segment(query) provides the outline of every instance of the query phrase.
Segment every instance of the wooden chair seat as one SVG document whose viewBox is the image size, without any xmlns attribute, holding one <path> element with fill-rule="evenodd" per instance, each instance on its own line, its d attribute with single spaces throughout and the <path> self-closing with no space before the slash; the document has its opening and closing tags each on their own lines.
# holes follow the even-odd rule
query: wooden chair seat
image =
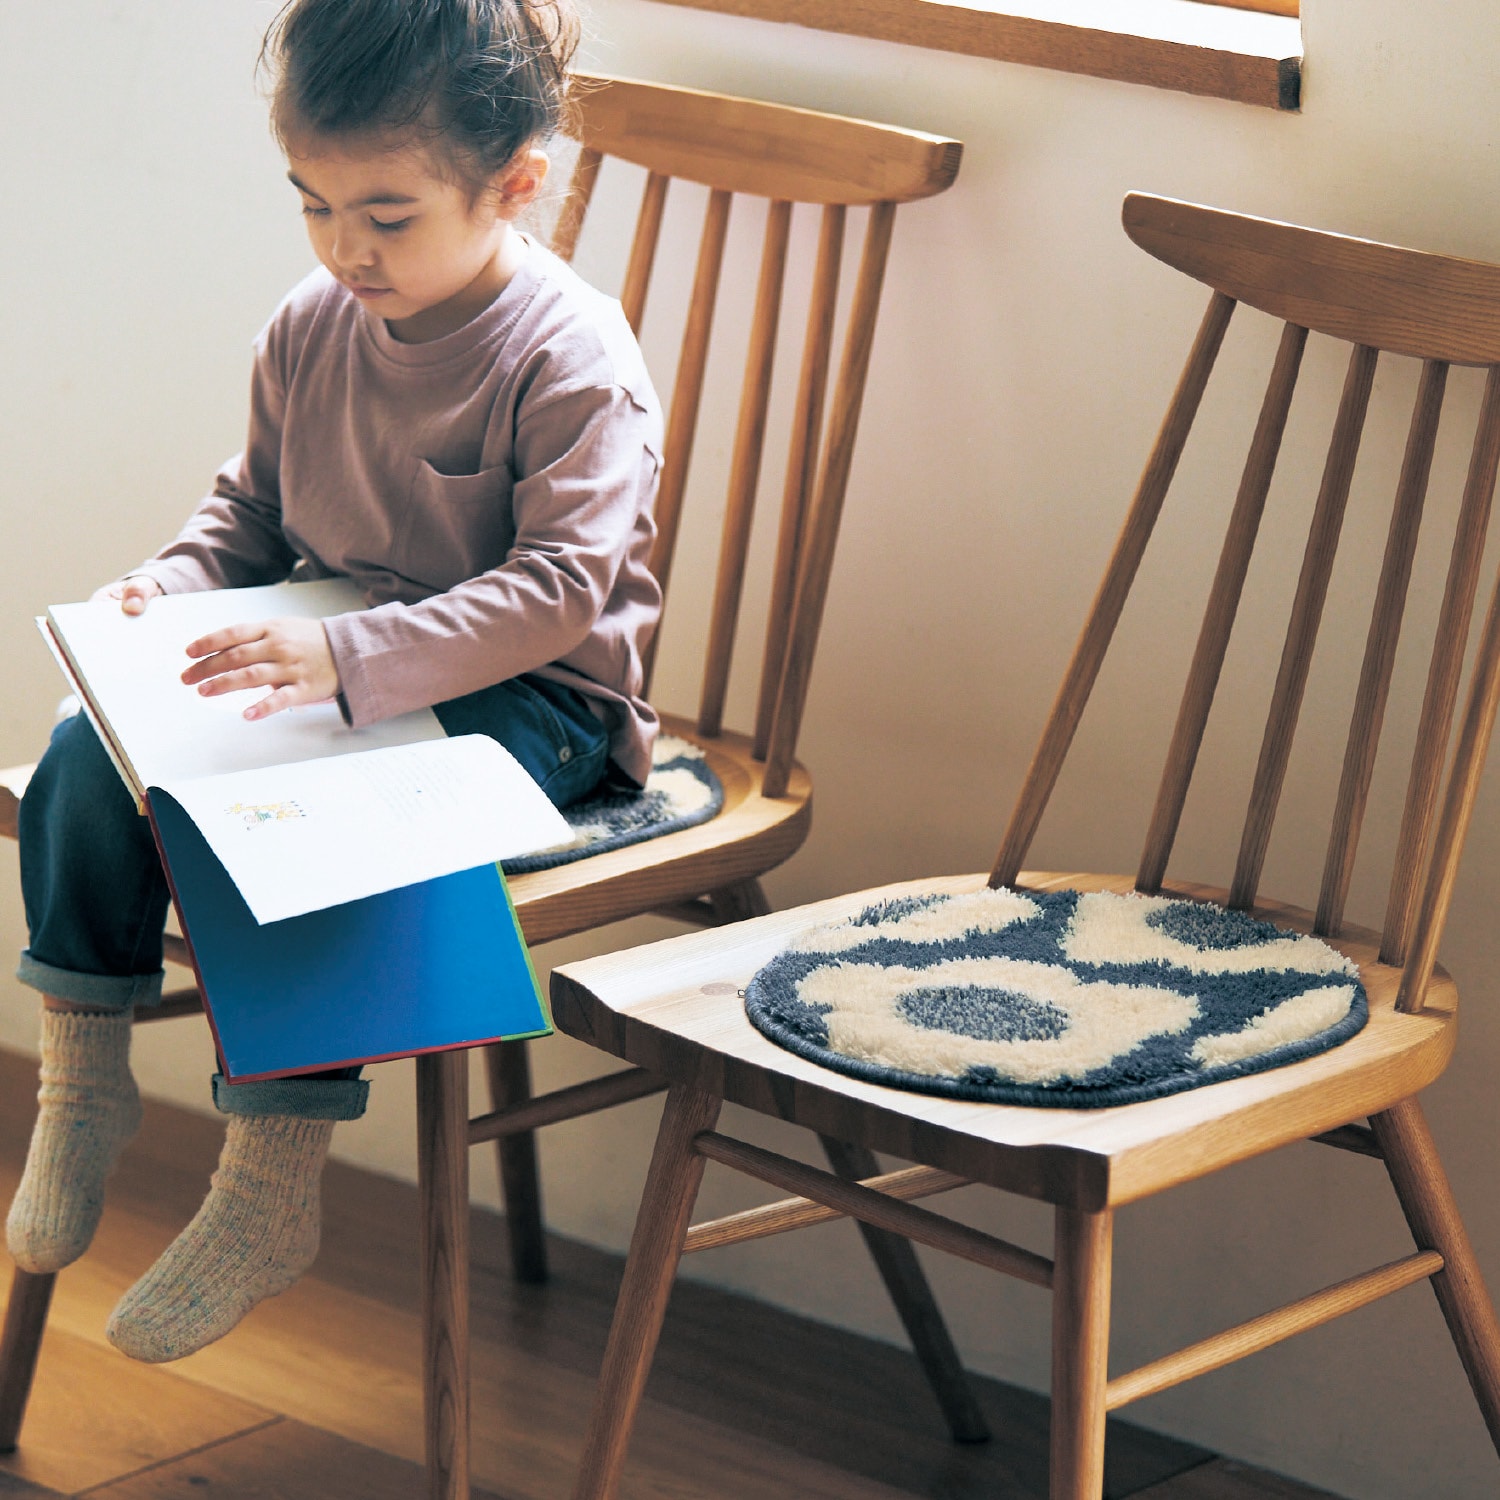
<svg viewBox="0 0 1500 1500">
<path fill-rule="evenodd" d="M 20 800 L 35 768 L 33 764 L 0 769 L 0 836 L 14 839 L 17 835 L 17 819 Z"/>
<path fill-rule="evenodd" d="M 981 891 L 984 874 L 901 883 L 771 914 L 723 931 L 693 934 L 559 968 L 553 990 L 554 1019 L 563 1031 L 662 1076 L 686 1081 L 737 1104 L 1005 1190 L 1091 1212 L 1119 1206 L 1267 1151 L 1362 1120 L 1423 1088 L 1441 1074 L 1454 1049 L 1458 995 L 1451 980 L 1439 970 L 1419 1014 L 1402 1014 L 1394 1008 L 1401 970 L 1378 962 L 1379 935 L 1351 928 L 1329 943 L 1358 964 L 1370 1001 L 1370 1023 L 1349 1041 L 1302 1062 L 1140 1103 L 1104 1109 L 1038 1109 L 956 1100 L 865 1082 L 817 1065 L 769 1041 L 748 1022 L 738 996 L 756 971 L 808 929 L 893 897 Z M 1131 878 L 1025 873 L 1017 888 L 1130 891 Z M 1281 904 L 1256 905 L 1253 915 L 1287 929 L 1310 932 L 1313 914 Z M 1162 894 L 1223 902 L 1224 891 L 1173 882 Z"/>
<path fill-rule="evenodd" d="M 699 922 L 714 921 L 712 907 L 687 905 L 707 895 L 757 878 L 789 857 L 804 842 L 811 817 L 811 779 L 800 764 L 793 762 L 785 794 L 772 799 L 762 795 L 766 766 L 754 757 L 750 738 L 727 731 L 710 740 L 697 734 L 691 720 L 663 714 L 663 730 L 700 745 L 724 790 L 722 811 L 704 823 L 550 869 L 509 877 L 507 884 L 529 943 L 541 943 L 646 912 L 663 910 Z"/>
</svg>

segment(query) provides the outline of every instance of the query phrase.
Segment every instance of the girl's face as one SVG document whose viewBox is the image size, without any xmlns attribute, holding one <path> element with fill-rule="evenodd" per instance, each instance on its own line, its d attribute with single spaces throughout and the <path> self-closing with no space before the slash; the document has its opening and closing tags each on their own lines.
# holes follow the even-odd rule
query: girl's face
<svg viewBox="0 0 1500 1500">
<path fill-rule="evenodd" d="M 493 302 L 519 264 L 524 251 L 510 221 L 536 194 L 546 170 L 546 157 L 537 151 L 524 152 L 472 202 L 467 189 L 438 175 L 428 153 L 419 146 L 382 146 L 340 141 L 296 143 L 287 153 L 290 179 L 300 192 L 311 244 L 324 267 L 369 309 L 385 319 L 393 336 L 405 342 L 426 342 L 458 329 Z"/>
</svg>

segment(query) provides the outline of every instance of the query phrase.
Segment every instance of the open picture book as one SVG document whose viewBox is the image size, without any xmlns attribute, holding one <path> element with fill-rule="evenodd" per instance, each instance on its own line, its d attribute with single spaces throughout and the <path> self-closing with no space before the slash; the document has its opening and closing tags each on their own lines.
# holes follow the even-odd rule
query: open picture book
<svg viewBox="0 0 1500 1500">
<path fill-rule="evenodd" d="M 364 607 L 359 592 L 345 579 L 158 597 L 138 616 L 126 616 L 116 600 L 54 606 L 37 623 L 123 779 L 153 828 L 226 1073 L 233 1080 L 274 1077 L 549 1032 L 550 1022 L 497 861 L 569 842 L 573 831 L 530 776 L 501 745 L 484 736 L 447 737 L 433 712 L 425 709 L 355 730 L 332 702 L 286 710 L 252 723 L 242 712 L 265 688 L 206 697 L 181 682 L 188 643 L 220 627 L 278 617 L 320 618 Z"/>
</svg>

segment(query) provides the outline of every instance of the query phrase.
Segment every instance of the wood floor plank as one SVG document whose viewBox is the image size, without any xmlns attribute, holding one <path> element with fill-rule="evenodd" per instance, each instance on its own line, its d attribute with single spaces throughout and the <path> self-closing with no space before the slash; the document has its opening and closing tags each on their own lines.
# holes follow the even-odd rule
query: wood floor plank
<svg viewBox="0 0 1500 1500">
<path fill-rule="evenodd" d="M 50 1500 L 56 1500 L 60 1493 L 15 1477 L 6 1473 L 0 1472 L 0 1497 L 10 1497 L 10 1500 Z"/>
<path fill-rule="evenodd" d="M 260 1307 L 232 1336 L 177 1365 L 185 1377 L 253 1402 L 272 1402 L 321 1428 L 414 1461 L 421 1453 L 419 1370 L 420 1326 L 416 1317 L 309 1276 L 283 1296 Z M 552 1500 L 569 1490 L 593 1389 L 592 1379 L 550 1366 L 527 1351 L 480 1340 L 473 1348 L 474 1409 L 473 1470 L 477 1480 L 515 1500 Z M 695 1473 L 714 1474 L 713 1493 L 721 1500 L 897 1500 L 898 1490 L 787 1451 L 746 1431 L 733 1431 L 653 1404 L 638 1429 L 629 1494 L 652 1497 L 695 1493 L 682 1480 Z"/>
<path fill-rule="evenodd" d="M 258 1307 L 230 1337 L 172 1366 L 173 1377 L 211 1394 L 241 1402 L 256 1412 L 276 1410 L 357 1443 L 415 1462 L 421 1458 L 422 1431 L 419 1378 L 420 1325 L 417 1316 L 308 1276 L 289 1292 Z M 474 1401 L 473 1467 L 476 1480 L 516 1500 L 553 1500 L 570 1487 L 593 1387 L 593 1379 L 550 1366 L 526 1351 L 479 1340 L 473 1349 Z M 784 1449 L 747 1431 L 738 1432 L 654 1405 L 641 1419 L 628 1494 L 641 1499 L 695 1494 L 684 1476 L 712 1472 L 716 1500 L 898 1500 L 903 1492 Z M 48 1340 L 61 1333 L 79 1342 L 100 1339 L 107 1314 L 143 1260 L 148 1263 L 163 1231 L 121 1209 L 110 1214 L 95 1249 L 58 1280 Z M 99 1354 L 134 1369 L 150 1371 L 101 1348 Z M 34 1438 L 29 1415 L 22 1450 L 30 1454 Z M 43 1371 L 51 1354 L 44 1346 Z"/>
<path fill-rule="evenodd" d="M 273 1424 L 91 1492 L 88 1500 L 309 1500 L 410 1500 L 424 1491 L 420 1466 L 285 1418 Z M 475 1489 L 474 1500 L 499 1500 L 491 1492 Z"/>
<path fill-rule="evenodd" d="M 66 1494 L 113 1480 L 189 1450 L 246 1431 L 271 1419 L 275 1412 L 160 1368 L 138 1364 L 54 1325 L 46 1335 L 19 1451 L 0 1459 L 0 1474 Z"/>
<path fill-rule="evenodd" d="M 1226 1459 L 1218 1459 L 1136 1494 L 1131 1500 L 1339 1500 L 1329 1492 L 1313 1489 L 1275 1475 Z"/>
</svg>

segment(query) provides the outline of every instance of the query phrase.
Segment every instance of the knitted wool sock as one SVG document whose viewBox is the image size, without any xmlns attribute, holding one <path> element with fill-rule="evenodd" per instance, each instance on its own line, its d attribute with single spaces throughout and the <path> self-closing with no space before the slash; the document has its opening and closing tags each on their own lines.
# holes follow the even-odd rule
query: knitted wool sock
<svg viewBox="0 0 1500 1500">
<path fill-rule="evenodd" d="M 227 1334 L 256 1303 L 288 1289 L 315 1260 L 320 1238 L 320 1181 L 334 1122 L 330 1120 L 232 1114 L 228 1118 L 226 1140 L 207 1197 L 192 1221 L 117 1305 L 105 1330 L 110 1342 L 131 1358 L 154 1363 L 180 1359 Z"/>
<path fill-rule="evenodd" d="M 85 1013 L 43 1009 L 42 1020 L 39 1110 L 23 1175 L 6 1219 L 7 1244 L 16 1263 L 30 1273 L 54 1272 L 76 1260 L 88 1248 L 102 1213 L 104 1182 L 119 1153 L 140 1125 L 141 1106 L 128 1061 L 133 1016 L 129 1013 Z"/>
</svg>

